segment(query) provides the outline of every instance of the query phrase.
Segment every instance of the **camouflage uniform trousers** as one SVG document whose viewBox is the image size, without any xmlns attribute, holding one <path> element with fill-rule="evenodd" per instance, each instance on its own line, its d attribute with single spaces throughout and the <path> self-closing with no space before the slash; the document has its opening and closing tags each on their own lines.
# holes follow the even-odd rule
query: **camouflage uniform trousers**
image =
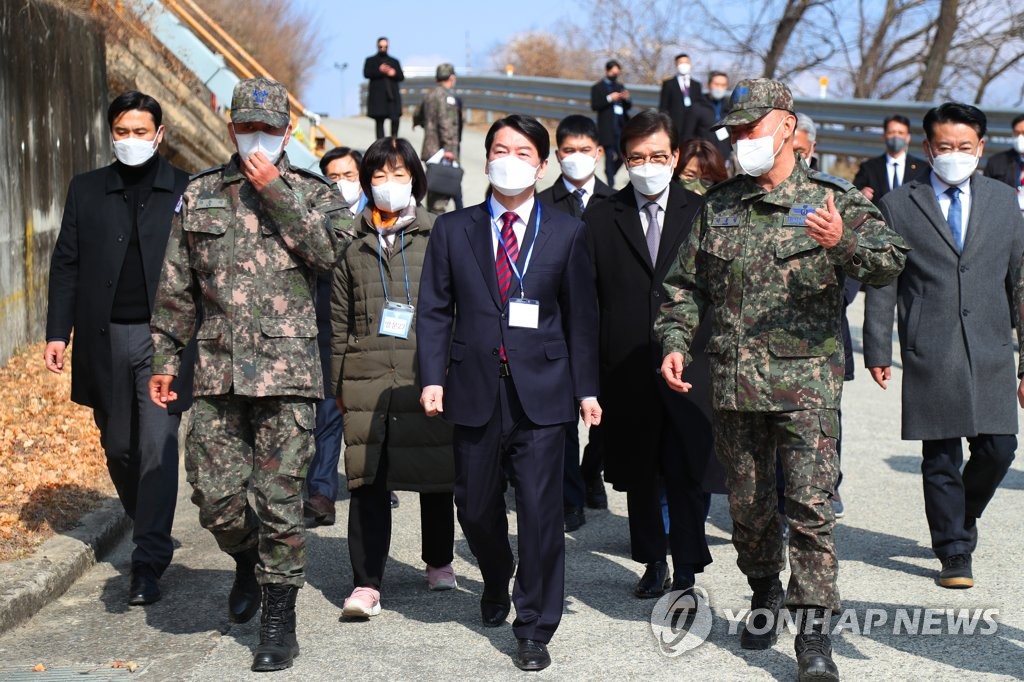
<svg viewBox="0 0 1024 682">
<path fill-rule="evenodd" d="M 315 401 L 307 398 L 287 397 L 253 397 L 230 395 L 196 398 L 185 447 L 185 465 L 188 481 L 193 487 L 192 502 L 198 506 L 200 524 L 212 533 L 222 551 L 233 554 L 258 545 L 260 564 L 256 569 L 259 583 L 290 584 L 300 588 L 304 583 L 305 549 L 302 491 L 308 467 L 314 453 Z"/>
<path fill-rule="evenodd" d="M 791 571 L 786 602 L 790 607 L 815 606 L 836 610 L 840 607 L 837 583 L 838 563 L 833 536 L 835 520 L 831 499 L 838 473 L 836 445 L 839 431 L 838 412 L 833 409 L 808 409 L 788 412 L 744 412 L 721 410 L 715 411 L 714 430 L 716 452 L 725 470 L 733 528 L 733 543 L 738 553 L 737 565 L 748 578 L 758 578 L 780 573 L 785 567 L 784 546 L 780 524 L 777 519 L 776 456 L 778 452 L 785 474 L 785 510 L 789 525 L 789 560 Z"/>
</svg>

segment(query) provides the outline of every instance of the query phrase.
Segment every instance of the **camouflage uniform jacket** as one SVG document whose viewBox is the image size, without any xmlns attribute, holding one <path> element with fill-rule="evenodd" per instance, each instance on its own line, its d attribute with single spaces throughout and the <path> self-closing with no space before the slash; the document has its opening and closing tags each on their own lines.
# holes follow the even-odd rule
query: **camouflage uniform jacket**
<svg viewBox="0 0 1024 682">
<path fill-rule="evenodd" d="M 314 303 L 316 272 L 330 270 L 351 238 L 344 233 L 343 205 L 336 190 L 319 176 L 290 166 L 284 154 L 276 165 L 281 175 L 259 193 L 243 176 L 237 154 L 226 164 L 198 174 L 191 179 L 174 218 L 151 324 L 154 349 L 153 374 L 178 374 L 178 351 L 188 342 L 198 310 L 202 310 L 202 323 L 197 332 L 198 352 L 194 389 L 196 397 L 221 395 L 322 397 L 323 384 L 317 344 L 317 328 Z"/>
<path fill-rule="evenodd" d="M 840 327 L 846 274 L 872 286 L 885 285 L 901 272 L 908 248 L 902 238 L 886 226 L 878 210 L 853 185 L 839 178 L 811 170 L 799 159 L 791 176 L 767 193 L 748 175 L 739 175 L 710 189 L 698 224 L 663 282 L 669 301 L 663 304 L 654 328 L 665 353 L 682 352 L 689 364 L 689 347 L 701 318 L 713 306 L 713 329 L 706 348 L 710 358 L 714 408 L 724 410 L 770 412 L 839 407 L 844 373 L 844 353 Z M 830 192 L 845 224 L 839 244 L 827 250 L 804 232 L 807 212 L 823 208 Z"/>
<path fill-rule="evenodd" d="M 439 85 L 426 95 L 423 102 L 424 136 L 421 154 L 421 158 L 425 160 L 434 155 L 438 150 L 443 149 L 459 158 L 459 112 L 453 92 L 444 86 Z"/>
</svg>

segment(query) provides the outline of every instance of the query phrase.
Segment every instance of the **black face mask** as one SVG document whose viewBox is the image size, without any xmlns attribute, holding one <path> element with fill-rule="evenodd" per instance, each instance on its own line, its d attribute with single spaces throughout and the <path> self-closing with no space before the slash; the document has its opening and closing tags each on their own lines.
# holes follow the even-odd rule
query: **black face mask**
<svg viewBox="0 0 1024 682">
<path fill-rule="evenodd" d="M 617 81 L 619 76 L 619 74 L 614 74 L 610 75 L 606 75 L 606 77 L 608 81 L 613 83 Z"/>
<path fill-rule="evenodd" d="M 387 55 L 387 48 L 378 48 L 378 53 L 381 55 Z"/>
</svg>

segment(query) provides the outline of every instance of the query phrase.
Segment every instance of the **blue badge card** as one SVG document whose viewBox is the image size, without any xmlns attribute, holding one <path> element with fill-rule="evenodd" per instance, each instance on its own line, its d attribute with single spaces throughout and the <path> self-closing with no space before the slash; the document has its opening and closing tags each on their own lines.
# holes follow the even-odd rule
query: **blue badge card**
<svg viewBox="0 0 1024 682">
<path fill-rule="evenodd" d="M 414 316 L 414 306 L 387 301 L 383 306 L 380 317 L 379 334 L 404 339 L 409 337 Z"/>
</svg>

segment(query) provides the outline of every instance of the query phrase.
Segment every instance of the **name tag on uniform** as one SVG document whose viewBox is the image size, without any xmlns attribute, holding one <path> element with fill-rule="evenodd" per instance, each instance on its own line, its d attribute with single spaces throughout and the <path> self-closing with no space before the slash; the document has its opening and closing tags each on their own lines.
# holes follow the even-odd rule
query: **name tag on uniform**
<svg viewBox="0 0 1024 682">
<path fill-rule="evenodd" d="M 509 299 L 509 326 L 512 327 L 536 329 L 539 323 L 539 301 L 530 299 L 521 298 Z"/>
<path fill-rule="evenodd" d="M 414 306 L 410 305 L 392 302 L 385 302 L 380 317 L 379 334 L 404 339 L 409 337 L 414 316 Z"/>
<path fill-rule="evenodd" d="M 806 220 L 808 215 L 816 211 L 816 207 L 806 204 L 792 207 L 784 219 L 783 224 L 787 226 L 802 226 L 806 225 Z"/>
<path fill-rule="evenodd" d="M 683 103 L 684 103 L 684 107 L 691 107 L 692 105 L 692 101 L 690 97 L 688 96 L 684 96 Z"/>
<path fill-rule="evenodd" d="M 624 111 L 622 106 L 618 104 L 614 104 L 616 105 L 613 105 L 613 113 L 617 116 L 623 115 Z"/>
<path fill-rule="evenodd" d="M 208 198 L 196 200 L 195 209 L 224 208 L 228 208 L 228 200 L 221 198 Z"/>
<path fill-rule="evenodd" d="M 734 227 L 739 225 L 739 216 L 719 216 L 721 215 L 713 217 L 709 225 L 712 227 Z"/>
</svg>

